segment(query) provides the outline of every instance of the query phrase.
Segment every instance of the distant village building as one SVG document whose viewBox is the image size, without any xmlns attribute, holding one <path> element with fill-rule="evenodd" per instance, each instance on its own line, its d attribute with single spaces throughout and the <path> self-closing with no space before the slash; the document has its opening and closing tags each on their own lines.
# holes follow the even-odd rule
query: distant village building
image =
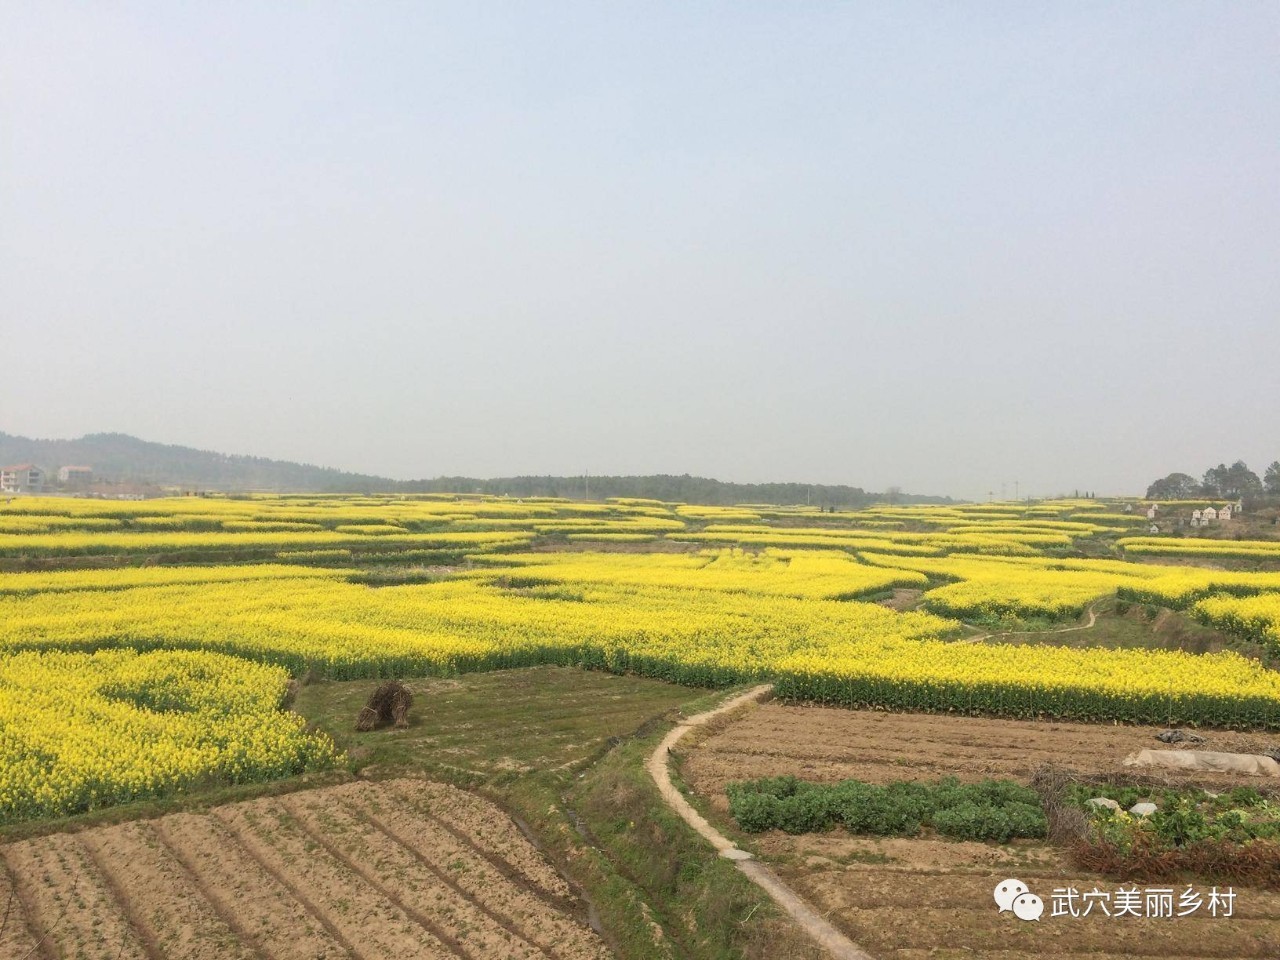
<svg viewBox="0 0 1280 960">
<path fill-rule="evenodd" d="M 1133 503 L 1126 503 L 1124 509 L 1124 513 L 1133 513 Z"/>
<path fill-rule="evenodd" d="M 44 474 L 38 467 L 29 463 L 0 467 L 0 492 L 7 493 L 38 493 L 43 490 L 44 482 Z"/>
<path fill-rule="evenodd" d="M 1242 499 L 1237 501 L 1234 507 L 1234 511 L 1236 514 L 1243 513 L 1243 503 Z"/>
<path fill-rule="evenodd" d="M 1217 510 L 1211 506 L 1205 508 L 1202 512 L 1202 521 L 1209 521 L 1217 519 Z"/>
<path fill-rule="evenodd" d="M 1152 505 L 1147 511 L 1146 515 L 1149 520 L 1155 520 L 1157 513 L 1157 509 L 1155 505 Z"/>
<path fill-rule="evenodd" d="M 1199 508 L 1192 511 L 1192 520 L 1196 522 L 1196 526 L 1202 518 L 1202 512 Z"/>
<path fill-rule="evenodd" d="M 1190 527 L 1199 527 L 1202 521 L 1199 516 L 1193 515 L 1190 521 Z M 1199 510 L 1194 513 L 1198 514 Z"/>
<path fill-rule="evenodd" d="M 72 465 L 59 467 L 58 474 L 58 482 L 66 487 L 81 488 L 90 485 L 93 480 L 93 471 L 90 466 Z"/>
<path fill-rule="evenodd" d="M 1232 509 L 1231 505 L 1226 505 L 1219 510 L 1218 515 L 1218 519 L 1221 521 L 1229 521 L 1232 517 Z"/>
<path fill-rule="evenodd" d="M 1149 527 L 1149 532 L 1153 534 L 1159 534 L 1160 530 L 1159 526 L 1155 523 L 1151 523 Z"/>
</svg>

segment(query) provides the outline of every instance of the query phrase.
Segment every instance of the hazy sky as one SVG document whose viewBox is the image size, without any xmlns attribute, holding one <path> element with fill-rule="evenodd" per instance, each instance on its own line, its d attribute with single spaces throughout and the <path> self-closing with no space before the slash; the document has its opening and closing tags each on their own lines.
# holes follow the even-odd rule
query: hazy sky
<svg viewBox="0 0 1280 960">
<path fill-rule="evenodd" d="M 0 431 L 51 438 L 101 431 L 398 476 L 687 472 L 740 481 L 807 480 L 984 498 L 988 490 L 1140 492 L 1153 477 L 1243 457 L 1257 470 L 1280 456 L 1280 2 L 1031 3 L 76 3 L 0 1 Z"/>
</svg>

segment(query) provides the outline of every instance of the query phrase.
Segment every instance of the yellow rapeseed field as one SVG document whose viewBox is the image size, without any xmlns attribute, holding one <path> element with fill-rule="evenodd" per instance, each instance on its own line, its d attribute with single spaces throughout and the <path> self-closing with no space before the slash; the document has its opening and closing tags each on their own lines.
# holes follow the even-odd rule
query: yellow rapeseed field
<svg viewBox="0 0 1280 960">
<path fill-rule="evenodd" d="M 0 820 L 56 815 L 178 790 L 199 782 L 262 780 L 333 762 L 333 748 L 280 708 L 288 676 L 308 672 L 334 678 L 435 675 L 549 663 L 624 671 L 705 687 L 772 678 L 782 696 L 855 706 L 1086 719 L 1280 728 L 1280 674 L 1235 652 L 1199 656 L 1165 651 L 962 643 L 963 620 L 1071 618 L 1099 599 L 1116 595 L 1181 608 L 1238 635 L 1280 646 L 1280 572 L 1235 572 L 1068 555 L 1087 540 L 1095 556 L 1117 542 L 1129 553 L 1200 545 L 1166 538 L 1118 539 L 1133 523 L 1114 506 L 1081 500 L 1025 504 L 893 506 L 826 514 L 802 507 L 697 507 L 636 500 L 583 503 L 549 498 L 264 496 L 120 502 L 19 497 L 0 509 Z M 897 590 L 921 608 L 902 612 L 875 602 Z M 1225 547 L 1267 557 L 1274 546 L 1229 541 Z"/>
</svg>

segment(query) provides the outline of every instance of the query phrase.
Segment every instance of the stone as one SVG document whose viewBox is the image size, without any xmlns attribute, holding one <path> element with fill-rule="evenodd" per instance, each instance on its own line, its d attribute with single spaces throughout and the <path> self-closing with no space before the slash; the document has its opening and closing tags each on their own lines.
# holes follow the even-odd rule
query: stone
<svg viewBox="0 0 1280 960">
<path fill-rule="evenodd" d="M 1130 808 L 1129 812 L 1138 816 L 1148 816 L 1155 813 L 1158 809 L 1155 803 L 1148 802 L 1139 802 Z"/>
<path fill-rule="evenodd" d="M 1115 811 L 1120 810 L 1120 806 L 1117 801 L 1104 797 L 1095 797 L 1087 800 L 1085 805 L 1097 809 L 1109 809 Z"/>
<path fill-rule="evenodd" d="M 1162 742 L 1171 744 L 1183 742 L 1196 743 L 1204 743 L 1204 737 L 1192 732 L 1178 729 L 1169 729 L 1155 735 L 1156 739 Z"/>
</svg>

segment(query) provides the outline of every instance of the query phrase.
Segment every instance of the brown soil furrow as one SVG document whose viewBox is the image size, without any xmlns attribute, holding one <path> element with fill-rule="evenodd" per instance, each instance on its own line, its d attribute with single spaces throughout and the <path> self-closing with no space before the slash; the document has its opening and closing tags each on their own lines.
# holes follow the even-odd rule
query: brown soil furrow
<svg viewBox="0 0 1280 960">
<path fill-rule="evenodd" d="M 940 738 L 930 741 L 887 737 L 876 739 L 874 746 L 864 743 L 846 745 L 778 742 L 763 746 L 757 741 L 721 741 L 710 744 L 709 749 L 716 755 L 769 758 L 783 756 L 793 759 L 823 762 L 862 762 L 901 763 L 903 759 L 927 759 L 945 754 L 941 759 L 956 756 L 980 757 L 986 762 L 1033 769 L 1038 760 L 1069 758 L 1072 752 L 1099 749 L 1095 744 L 1021 744 L 1015 739 L 986 744 Z M 1126 754 L 1139 747 L 1135 744 L 1108 750 L 1110 756 L 1086 755 L 1090 763 L 1109 760 L 1118 767 Z M 1160 746 L 1152 739 L 1150 746 Z"/>
<path fill-rule="evenodd" d="M 143 825 L 136 822 L 82 833 L 78 837 L 111 884 L 122 905 L 143 937 L 148 953 L 171 960 L 220 960 L 233 957 L 249 960 L 256 955 L 251 946 L 241 941 L 236 932 L 202 894 L 199 888 Z"/>
<path fill-rule="evenodd" d="M 1182 956 L 1187 944 L 1195 944 L 1195 953 L 1230 960 L 1274 960 L 1275 926 L 1269 921 L 1186 917 L 1171 919 L 1093 916 L 1085 918 L 1049 918 L 1047 913 L 1039 922 L 1022 922 L 1008 913 L 999 915 L 993 902 L 990 912 L 960 913 L 923 906 L 903 909 L 865 911 L 844 907 L 828 915 L 832 922 L 852 937 L 856 937 L 876 957 L 901 949 L 935 949 L 940 942 L 961 955 L 972 956 L 997 943 L 1027 958 L 1050 955 L 1077 956 L 1106 952 L 1133 958 Z M 806 886 L 804 892 L 824 914 L 830 909 L 820 892 Z"/>
<path fill-rule="evenodd" d="M 1089 773 L 1119 775 L 1127 772 L 1122 759 L 1136 749 L 1160 746 L 1153 739 L 1158 727 L 1026 721 L 801 707 L 770 703 L 701 743 L 686 761 L 682 772 L 718 804 L 726 782 L 787 773 L 822 782 L 851 778 L 880 782 L 905 779 L 935 779 L 953 774 L 963 780 L 1002 777 L 1026 780 L 1045 763 Z M 1207 729 L 1203 734 L 1209 749 L 1252 752 L 1260 749 L 1257 735 Z M 1232 782 L 1228 774 L 1190 774 L 1175 779 L 1218 790 Z"/>
<path fill-rule="evenodd" d="M 298 818 L 299 827 L 316 843 L 355 872 L 390 901 L 445 942 L 459 955 L 477 959 L 493 956 L 518 957 L 548 956 L 545 952 L 525 940 L 509 922 L 501 922 L 484 906 L 447 881 L 434 865 L 423 870 L 424 863 L 368 823 L 352 815 L 349 810 L 329 804 L 317 809 L 299 802 L 293 797 L 280 802 Z M 333 838 L 345 840 L 345 851 Z M 346 851 L 354 847 L 360 851 L 356 856 Z"/>
<path fill-rule="evenodd" d="M 404 810 L 402 802 L 392 814 L 392 823 L 398 818 L 424 820 L 428 830 L 434 830 L 436 841 L 447 845 L 451 843 L 470 860 L 480 860 L 504 880 L 534 895 L 555 911 L 574 917 L 586 918 L 586 905 L 575 897 L 562 895 L 546 888 L 529 878 L 514 864 L 500 854 L 480 846 L 463 830 L 427 809 L 416 809 L 411 813 Z M 393 790 L 384 789 L 389 785 L 381 785 L 383 793 L 395 794 Z M 446 834 L 448 839 L 442 838 L 439 834 Z"/>
<path fill-rule="evenodd" d="M 120 911 L 131 933 L 147 960 L 164 960 L 165 955 L 158 946 L 154 932 L 149 926 L 142 922 L 131 900 L 115 876 L 107 869 L 100 852 L 82 836 L 79 842 L 86 856 L 103 880 Z"/>
<path fill-rule="evenodd" d="M 94 865 L 81 845 L 72 836 L 60 835 L 43 840 L 27 841 L 9 846 L 7 856 L 17 875 L 23 877 L 20 887 L 26 894 L 32 925 L 51 954 L 106 958 L 127 957 L 137 960 L 146 956 L 143 946 L 128 925 L 106 879 Z"/>
<path fill-rule="evenodd" d="M 387 957 L 408 957 L 443 960 L 463 955 L 387 897 L 379 887 L 369 884 L 362 874 L 309 835 L 286 809 L 266 799 L 217 809 L 212 813 L 232 829 L 246 848 L 253 850 L 255 857 L 271 864 L 280 873 L 296 879 L 297 886 L 307 890 L 321 912 L 332 920 L 350 944 L 359 943 L 358 954 L 377 960 Z"/>
<path fill-rule="evenodd" d="M 531 944 L 550 957 L 562 957 L 560 948 L 577 939 L 582 929 L 575 930 L 568 918 L 547 910 L 544 902 L 518 884 L 513 884 L 488 870 L 487 862 L 475 860 L 467 849 L 452 843 L 442 843 L 435 851 L 439 860 L 450 865 L 448 870 L 441 868 L 419 848 L 418 842 L 430 842 L 429 834 L 416 843 L 404 827 L 396 828 L 374 813 L 347 800 L 347 807 L 390 840 L 399 845 L 420 865 L 461 897 L 471 902 L 491 919 L 514 936 Z"/>
<path fill-rule="evenodd" d="M 844 742 L 854 745 L 872 740 L 881 745 L 897 742 L 928 744 L 943 742 L 997 748 L 1017 742 L 1113 746 L 1123 743 L 1122 751 L 1137 743 L 1147 747 L 1161 727 L 1148 725 L 1103 725 L 1053 720 L 1039 721 L 970 717 L 948 714 L 927 714 L 848 710 L 832 707 L 805 707 L 771 703 L 709 739 L 708 743 L 740 743 L 756 746 L 766 742 L 772 748 L 780 744 L 813 746 L 812 732 L 820 726 L 827 734 L 819 743 L 825 747 L 837 747 Z M 1204 731 L 1219 750 L 1243 750 L 1269 739 L 1262 735 L 1236 731 L 1216 730 Z"/>
<path fill-rule="evenodd" d="M 4 960 L 52 960 L 56 955 L 52 945 L 34 922 L 34 910 L 30 892 L 25 890 L 8 861 L 6 849 L 0 852 L 0 862 L 6 886 L 4 920 L 0 928 L 0 957 Z"/>
<path fill-rule="evenodd" d="M 477 848 L 488 851 L 503 859 L 531 882 L 553 895 L 572 899 L 573 892 L 565 881 L 549 864 L 509 818 L 490 803 L 456 788 L 423 780 L 397 780 L 383 784 L 401 797 L 416 813 L 427 814 L 467 836 Z"/>
<path fill-rule="evenodd" d="M 545 937 L 540 937 L 538 929 L 522 930 L 513 919 L 513 915 L 527 920 L 527 911 L 504 911 L 487 906 L 473 883 L 465 887 L 374 814 L 367 811 L 361 811 L 356 814 L 357 819 L 363 819 L 386 838 L 399 846 L 420 866 L 451 890 L 456 896 L 470 903 L 492 921 L 514 937 L 535 947 L 548 957 L 558 958 L 558 954 Z M 517 899 L 525 893 L 498 880 L 491 880 L 487 885 L 496 902 L 509 903 Z M 356 810 L 349 802 L 347 810 Z"/>
<path fill-rule="evenodd" d="M 241 862 L 228 873 L 226 853 L 205 833 L 202 837 L 187 831 L 177 833 L 175 823 L 182 815 L 151 822 L 147 828 L 172 858 L 181 866 L 187 877 L 241 941 L 261 957 L 277 960 L 287 957 L 296 957 L 301 960 L 332 951 L 336 945 L 326 937 L 314 943 L 305 923 L 290 922 L 293 918 L 270 909 L 278 898 L 274 891 Z M 190 817 L 186 819 L 207 822 L 206 818 Z"/>
<path fill-rule="evenodd" d="M 218 830 L 229 847 L 223 846 L 224 851 L 233 850 L 243 854 L 245 859 L 269 877 L 291 897 L 311 919 L 318 923 L 349 956 L 358 960 L 366 960 L 365 956 L 346 937 L 343 933 L 296 883 L 290 880 L 286 873 L 272 864 L 257 851 L 254 844 L 247 843 L 234 827 L 222 819 L 215 810 L 208 818 L 208 825 Z"/>
<path fill-rule="evenodd" d="M 1154 960 L 1168 960 L 1168 954 L 1158 953 L 1138 954 L 1088 951 L 1081 953 L 1070 952 L 1070 946 L 1064 943 L 1038 947 L 1031 953 L 1016 950 L 928 948 L 904 948 L 884 952 L 879 956 L 884 960 L 1060 960 L 1136 960 L 1150 957 Z M 1219 956 L 1209 956 L 1197 953 L 1193 954 L 1177 953 L 1178 960 L 1225 960 Z"/>
<path fill-rule="evenodd" d="M 259 937 L 242 924 L 236 911 L 220 900 L 193 865 L 191 860 L 182 849 L 171 843 L 160 821 L 139 825 L 145 835 L 155 840 L 169 857 L 181 870 L 186 880 L 210 906 L 219 919 L 229 927 L 245 949 L 249 950 L 261 960 L 272 960 L 264 949 Z"/>
<path fill-rule="evenodd" d="M 936 910 L 967 911 L 985 915 L 996 911 L 992 891 L 1007 875 L 998 873 L 979 874 L 954 872 L 888 871 L 882 867 L 859 866 L 818 871 L 778 871 L 797 887 L 811 886 L 830 891 L 857 891 L 855 909 L 902 911 L 904 904 L 920 904 Z M 1022 869 L 1009 871 L 1044 900 L 1046 907 L 1044 922 L 1048 922 L 1053 890 L 1072 887 L 1077 891 L 1099 890 L 1113 894 L 1119 888 L 1170 887 L 1178 893 L 1186 889 L 1187 883 L 1131 883 L 1082 875 L 1066 876 Z M 1280 919 L 1280 895 L 1253 889 L 1237 891 L 1231 922 L 1243 920 L 1273 923 Z M 1213 884 L 1193 882 L 1193 886 L 1206 893 Z"/>
</svg>

